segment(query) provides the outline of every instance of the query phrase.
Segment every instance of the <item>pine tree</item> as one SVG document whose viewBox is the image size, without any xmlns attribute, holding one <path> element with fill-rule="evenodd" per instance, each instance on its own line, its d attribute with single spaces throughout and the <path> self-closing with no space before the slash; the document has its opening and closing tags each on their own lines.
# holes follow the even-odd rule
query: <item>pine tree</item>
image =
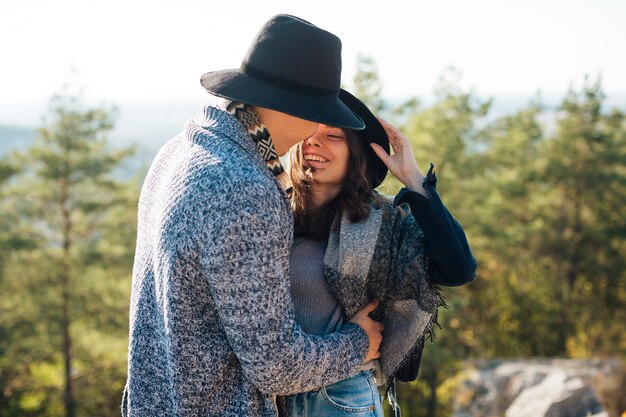
<svg viewBox="0 0 626 417">
<path fill-rule="evenodd" d="M 371 111 L 377 115 L 383 111 L 388 107 L 387 103 L 382 99 L 381 94 L 383 85 L 379 75 L 377 63 L 373 57 L 362 54 L 357 55 L 357 66 L 355 76 L 353 77 L 354 91 L 351 92 L 368 106 Z"/>
<path fill-rule="evenodd" d="M 38 414 L 59 415 L 62 409 L 65 416 L 92 415 L 102 404 L 104 393 L 88 397 L 95 390 L 89 385 L 102 383 L 111 369 L 103 371 L 102 367 L 114 366 L 118 381 L 123 376 L 128 288 L 134 227 L 134 210 L 127 183 L 114 179 L 114 170 L 133 152 L 132 148 L 113 151 L 107 148 L 106 135 L 113 127 L 113 111 L 103 108 L 86 108 L 78 96 L 66 92 L 51 99 L 50 120 L 40 129 L 36 143 L 25 152 L 13 155 L 13 165 L 20 169 L 5 186 L 2 213 L 14 213 L 13 229 L 27 231 L 37 249 L 16 251 L 12 261 L 6 265 L 5 276 L 11 276 L 2 282 L 2 307 L 11 310 L 15 327 L 11 336 L 15 346 L 28 354 L 29 360 L 16 370 L 16 377 L 22 381 L 16 388 L 10 409 L 21 410 L 19 415 Z M 94 371 L 98 377 L 94 381 L 88 378 Z M 119 385 L 115 394 L 119 405 Z M 16 293 L 23 298 L 17 303 Z"/>
<path fill-rule="evenodd" d="M 626 347 L 623 332 L 612 325 L 625 317 L 624 284 L 626 280 L 626 218 L 622 215 L 626 197 L 626 115 L 617 109 L 607 112 L 602 109 L 604 97 L 599 78 L 594 83 L 586 79 L 580 93 L 571 88 L 558 111 L 558 131 L 542 150 L 546 157 L 543 174 L 549 193 L 539 215 L 546 225 L 541 254 L 548 267 L 546 271 L 556 285 L 555 302 L 563 306 L 557 325 L 561 352 L 570 355 L 614 354 Z"/>
</svg>

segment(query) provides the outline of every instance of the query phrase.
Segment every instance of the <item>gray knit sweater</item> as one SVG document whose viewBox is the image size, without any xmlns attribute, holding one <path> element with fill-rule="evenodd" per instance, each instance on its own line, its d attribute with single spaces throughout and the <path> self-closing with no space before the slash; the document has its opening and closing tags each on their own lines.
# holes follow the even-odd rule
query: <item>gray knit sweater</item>
<svg viewBox="0 0 626 417">
<path fill-rule="evenodd" d="M 368 349 L 368 337 L 358 325 L 347 323 L 340 332 L 321 337 L 305 334 L 295 322 L 288 277 L 288 259 L 292 233 L 291 211 L 286 196 L 258 153 L 253 142 L 236 118 L 222 110 L 208 106 L 201 115 L 187 123 L 184 131 L 163 147 L 150 168 L 141 193 L 138 217 L 138 235 L 131 296 L 128 378 L 122 405 L 123 416 L 273 416 L 277 415 L 275 396 L 299 392 L 345 379 L 360 368 Z"/>
<path fill-rule="evenodd" d="M 290 254 L 290 283 L 296 321 L 304 331 L 310 334 L 323 335 L 336 331 L 344 322 L 344 313 L 343 309 L 329 289 L 324 276 L 324 256 L 327 243 L 301 237 L 295 237 Z"/>
</svg>

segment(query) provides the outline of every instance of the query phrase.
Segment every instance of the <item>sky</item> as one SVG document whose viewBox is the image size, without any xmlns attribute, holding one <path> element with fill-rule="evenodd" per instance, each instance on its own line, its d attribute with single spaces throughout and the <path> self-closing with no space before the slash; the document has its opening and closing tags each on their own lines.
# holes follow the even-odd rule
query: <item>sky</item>
<svg viewBox="0 0 626 417">
<path fill-rule="evenodd" d="M 593 77 L 601 73 L 604 90 L 610 94 L 626 94 L 626 0 L 432 0 L 428 1 L 310 0 L 219 1 L 180 0 L 174 1 L 148 0 L 8 0 L 0 3 L 0 105 L 26 103 L 48 99 L 69 79 L 73 68 L 87 98 L 111 101 L 177 101 L 202 100 L 207 96 L 198 83 L 200 76 L 207 71 L 238 67 L 254 36 L 266 20 L 274 14 L 285 13 L 296 15 L 338 35 L 343 41 L 343 80 L 349 87 L 358 54 L 367 54 L 376 60 L 387 98 L 430 93 L 446 66 L 455 66 L 463 75 L 463 84 L 483 95 L 533 95 L 539 90 L 546 94 L 564 94 L 570 85 L 580 86 L 586 73 Z"/>
</svg>

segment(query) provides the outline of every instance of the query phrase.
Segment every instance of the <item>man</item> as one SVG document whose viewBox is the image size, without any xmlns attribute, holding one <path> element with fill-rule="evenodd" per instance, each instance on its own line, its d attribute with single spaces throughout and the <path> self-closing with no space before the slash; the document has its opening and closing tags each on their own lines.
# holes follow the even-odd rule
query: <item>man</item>
<svg viewBox="0 0 626 417">
<path fill-rule="evenodd" d="M 187 122 L 184 131 L 161 148 L 147 175 L 140 198 L 138 232 L 131 301 L 128 380 L 122 406 L 123 416 L 277 416 L 276 395 L 300 392 L 344 379 L 357 371 L 364 362 L 379 357 L 382 325 L 366 316 L 376 305 L 369 304 L 338 332 L 325 337 L 307 336 L 295 323 L 288 282 L 288 257 L 292 236 L 292 220 L 287 194 L 289 186 L 277 156 L 315 132 L 318 123 L 360 129 L 364 123 L 338 99 L 341 65 L 339 38 L 294 16 L 278 15 L 269 20 L 257 35 L 239 69 L 206 73 L 201 84 L 212 94 L 229 99 L 224 109 L 207 106 L 202 115 Z"/>
</svg>

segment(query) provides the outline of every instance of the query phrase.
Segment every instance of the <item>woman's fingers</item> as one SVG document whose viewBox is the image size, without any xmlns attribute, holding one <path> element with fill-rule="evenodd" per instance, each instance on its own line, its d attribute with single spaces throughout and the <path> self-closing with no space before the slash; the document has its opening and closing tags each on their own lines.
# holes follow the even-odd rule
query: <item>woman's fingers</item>
<svg viewBox="0 0 626 417">
<path fill-rule="evenodd" d="M 398 129 L 383 119 L 379 117 L 377 118 L 385 130 L 389 141 L 393 148 L 395 152 L 401 151 L 405 145 L 409 144 L 409 142 L 405 135 Z"/>
<path fill-rule="evenodd" d="M 362 308 L 362 310 L 364 313 L 366 315 L 370 313 L 376 309 L 380 303 L 380 300 L 374 299 L 367 304 L 367 305 Z"/>
<path fill-rule="evenodd" d="M 374 143 L 370 143 L 370 145 L 379 158 L 383 161 L 388 168 L 391 168 L 390 164 L 391 164 L 398 159 L 398 156 L 402 154 L 403 148 L 397 144 L 391 143 L 391 146 L 393 150 L 393 155 L 388 154 L 380 145 Z"/>
<path fill-rule="evenodd" d="M 388 168 L 389 161 L 391 157 L 390 156 L 380 145 L 374 143 L 370 143 L 370 145 L 374 151 L 377 155 L 383 162 Z"/>
<path fill-rule="evenodd" d="M 377 117 L 378 120 L 384 128 L 390 127 L 394 127 L 392 125 L 382 118 L 381 117 Z"/>
<path fill-rule="evenodd" d="M 377 118 L 387 133 L 390 140 L 390 141 L 396 139 L 397 139 L 399 131 L 392 125 L 383 119 L 379 117 Z"/>
</svg>

